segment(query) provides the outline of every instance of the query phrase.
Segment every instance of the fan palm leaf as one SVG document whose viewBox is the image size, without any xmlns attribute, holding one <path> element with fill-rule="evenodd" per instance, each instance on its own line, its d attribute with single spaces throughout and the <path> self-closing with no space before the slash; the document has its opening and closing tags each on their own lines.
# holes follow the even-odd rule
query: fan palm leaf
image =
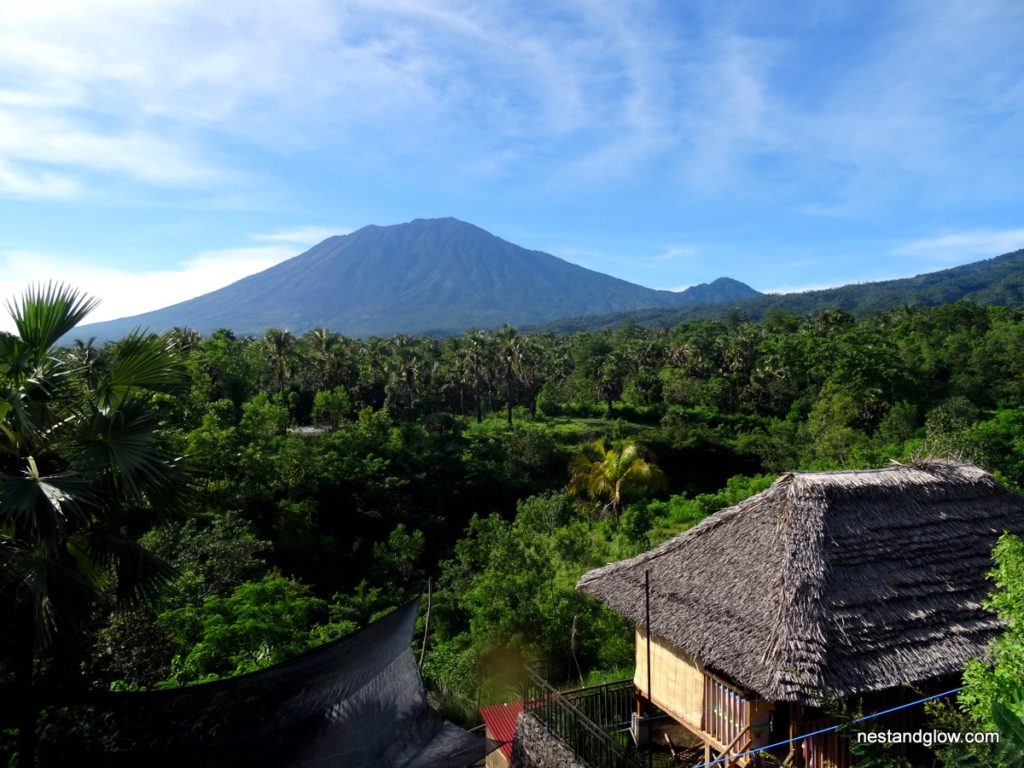
<svg viewBox="0 0 1024 768">
<path fill-rule="evenodd" d="M 97 404 L 100 409 L 117 408 L 130 396 L 146 391 L 174 393 L 182 390 L 186 380 L 182 368 L 178 365 L 174 347 L 169 338 L 146 337 L 134 332 L 113 346 L 106 362 L 106 369 L 97 383 L 95 393 Z"/>
<path fill-rule="evenodd" d="M 98 302 L 66 286 L 53 283 L 29 289 L 20 301 L 8 304 L 19 335 L 0 334 L 0 526 L 3 579 L 10 588 L 0 594 L 0 603 L 12 629 L 20 635 L 19 647 L 49 648 L 55 632 L 70 632 L 95 605 L 99 591 L 115 585 L 119 602 L 147 596 L 160 581 L 161 567 L 121 530 L 130 515 L 174 500 L 176 465 L 159 436 L 159 422 L 149 392 L 179 392 L 185 379 L 167 340 L 136 334 L 98 351 L 89 344 L 64 353 L 52 349 Z M 19 674 L 31 681 L 31 667 L 22 659 Z"/>
<path fill-rule="evenodd" d="M 116 410 L 95 411 L 79 420 L 75 437 L 78 449 L 71 462 L 79 472 L 107 480 L 123 492 L 135 496 L 153 491 L 167 492 L 172 489 L 176 463 L 167 456 L 166 450 L 157 435 L 158 421 L 147 404 L 137 399 L 125 400 Z"/>
<path fill-rule="evenodd" d="M 0 474 L 0 524 L 20 530 L 51 549 L 55 549 L 68 528 L 87 519 L 86 507 L 90 504 L 93 485 L 87 478 L 72 472 L 43 476 L 39 474 L 34 462 L 30 456 L 29 465 L 23 474 L 14 475 Z"/>
<path fill-rule="evenodd" d="M 62 283 L 51 282 L 44 285 L 31 286 L 19 301 L 9 302 L 7 306 L 18 332 L 18 336 L 26 348 L 32 352 L 35 364 L 40 365 L 57 341 L 73 329 L 99 303 L 97 299 L 89 297 Z"/>
<path fill-rule="evenodd" d="M 38 543 L 34 545 L 5 536 L 0 543 L 0 585 L 16 599 L 20 614 L 31 616 L 34 645 L 38 648 L 50 648 L 57 636 L 70 632 L 84 622 L 92 609 L 97 591 L 102 581 L 97 571 L 82 567 L 81 561 L 72 554 L 69 546 L 62 551 L 52 551 Z"/>
<path fill-rule="evenodd" d="M 128 608 L 152 601 L 165 590 L 175 574 L 175 569 L 167 563 L 140 545 L 136 540 L 124 535 L 119 528 L 109 525 L 95 525 L 86 533 L 84 549 L 92 560 L 106 572 L 114 574 L 115 597 L 119 607 Z"/>
</svg>

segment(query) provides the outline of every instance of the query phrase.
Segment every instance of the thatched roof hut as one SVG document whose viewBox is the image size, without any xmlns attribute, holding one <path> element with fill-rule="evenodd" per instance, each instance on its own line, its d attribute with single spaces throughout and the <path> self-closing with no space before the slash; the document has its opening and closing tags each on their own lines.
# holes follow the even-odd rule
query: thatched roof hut
<svg viewBox="0 0 1024 768">
<path fill-rule="evenodd" d="M 825 697 L 844 697 L 923 681 L 959 671 L 966 660 L 979 657 L 1001 625 L 981 604 L 990 589 L 991 551 L 1002 531 L 1024 533 L 1024 499 L 999 486 L 989 474 L 971 465 L 938 462 L 863 471 L 787 473 L 767 490 L 731 508 L 715 513 L 698 525 L 647 553 L 586 573 L 577 588 L 605 602 L 641 627 L 644 622 L 644 574 L 649 570 L 651 632 L 718 673 L 769 700 L 813 704 Z"/>
</svg>

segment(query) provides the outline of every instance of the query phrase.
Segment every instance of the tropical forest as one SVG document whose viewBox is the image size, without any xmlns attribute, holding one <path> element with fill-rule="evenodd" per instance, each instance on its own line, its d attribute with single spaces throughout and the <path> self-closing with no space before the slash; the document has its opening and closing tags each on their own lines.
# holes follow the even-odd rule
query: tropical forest
<svg viewBox="0 0 1024 768">
<path fill-rule="evenodd" d="M 1024 490 L 1024 311 L 961 302 L 928 308 L 906 306 L 858 316 L 833 308 L 803 316 L 771 308 L 754 322 L 738 311 L 721 319 L 691 319 L 669 327 L 647 327 L 628 320 L 603 331 L 557 333 L 503 327 L 454 335 L 351 338 L 323 328 L 296 335 L 282 329 L 242 338 L 225 329 L 204 335 L 183 327 L 161 335 L 138 332 L 102 344 L 74 335 L 94 303 L 75 289 L 56 284 L 34 288 L 9 304 L 17 331 L 0 334 L 0 749 L 4 765 L 67 764 L 89 737 L 63 704 L 79 692 L 161 690 L 225 679 L 267 667 L 359 630 L 418 596 L 423 600 L 414 646 L 429 698 L 453 722 L 473 728 L 480 706 L 514 698 L 520 668 L 528 662 L 559 686 L 631 677 L 635 635 L 625 619 L 574 588 L 582 573 L 644 551 L 767 487 L 785 471 L 876 467 L 935 456 L 974 462 L 1012 490 Z M 1024 729 L 1024 544 L 1005 537 L 997 551 L 989 606 L 1007 625 L 989 660 L 967 669 L 972 685 L 959 699 L 931 711 L 936 723 L 979 730 Z M 941 755 L 945 765 L 1002 765 L 1006 756 L 982 747 Z"/>
</svg>

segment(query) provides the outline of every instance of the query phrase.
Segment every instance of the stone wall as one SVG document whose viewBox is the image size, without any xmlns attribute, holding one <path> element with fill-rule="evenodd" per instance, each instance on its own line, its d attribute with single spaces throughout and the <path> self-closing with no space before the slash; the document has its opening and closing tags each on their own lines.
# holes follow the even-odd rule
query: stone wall
<svg viewBox="0 0 1024 768">
<path fill-rule="evenodd" d="M 560 739 L 550 733 L 536 717 L 524 711 L 518 716 L 510 768 L 586 768 Z"/>
</svg>

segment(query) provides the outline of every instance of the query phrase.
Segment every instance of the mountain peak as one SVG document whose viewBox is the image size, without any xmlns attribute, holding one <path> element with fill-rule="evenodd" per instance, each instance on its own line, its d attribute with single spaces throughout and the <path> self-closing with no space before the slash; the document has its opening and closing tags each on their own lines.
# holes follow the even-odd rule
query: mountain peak
<svg viewBox="0 0 1024 768">
<path fill-rule="evenodd" d="M 354 336 L 433 332 L 458 332 L 471 328 L 539 325 L 559 318 L 674 306 L 709 300 L 716 293 L 713 286 L 696 286 L 681 294 L 647 288 L 575 265 L 546 253 L 521 248 L 467 222 L 449 217 L 417 220 L 392 226 L 368 225 L 345 236 L 331 237 L 296 257 L 226 287 L 173 306 L 142 315 L 82 327 L 82 332 L 102 338 L 117 337 L 138 326 L 157 332 L 184 325 L 204 333 L 227 327 L 238 334 L 261 334 L 271 326 L 299 333 L 321 326 Z M 751 288 L 731 280 L 729 290 L 735 292 L 738 286 L 755 295 Z"/>
</svg>

